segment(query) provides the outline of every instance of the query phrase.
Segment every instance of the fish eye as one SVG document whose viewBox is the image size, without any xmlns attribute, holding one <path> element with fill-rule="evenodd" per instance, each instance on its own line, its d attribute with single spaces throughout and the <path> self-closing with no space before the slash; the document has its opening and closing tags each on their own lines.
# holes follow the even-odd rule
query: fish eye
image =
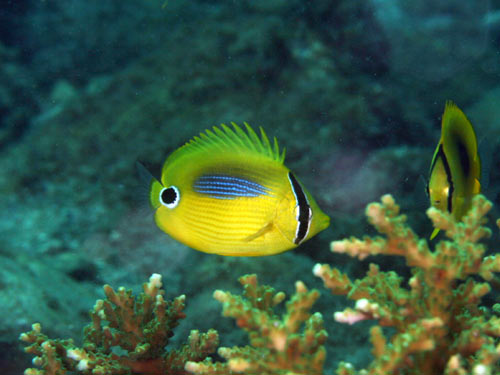
<svg viewBox="0 0 500 375">
<path fill-rule="evenodd" d="M 178 204 L 180 200 L 180 194 L 178 188 L 174 186 L 171 186 L 167 188 L 164 188 L 161 190 L 159 195 L 160 203 L 170 209 L 171 209 L 175 208 Z"/>
</svg>

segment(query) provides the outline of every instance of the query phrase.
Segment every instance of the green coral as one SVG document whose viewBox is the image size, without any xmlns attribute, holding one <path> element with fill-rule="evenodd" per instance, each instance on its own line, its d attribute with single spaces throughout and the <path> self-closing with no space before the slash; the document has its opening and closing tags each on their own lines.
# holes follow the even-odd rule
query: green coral
<svg viewBox="0 0 500 375">
<path fill-rule="evenodd" d="M 323 344 L 327 338 L 321 314 L 311 314 L 310 309 L 319 296 L 319 292 L 314 290 L 309 291 L 302 282 L 296 282 L 296 292 L 286 304 L 286 313 L 280 318 L 273 309 L 285 299 L 285 294 L 267 286 L 259 286 L 256 275 L 247 275 L 239 278 L 244 290 L 243 297 L 218 290 L 213 296 L 223 304 L 224 315 L 234 317 L 238 325 L 249 333 L 250 346 L 219 349 L 218 354 L 227 359 L 227 363 L 213 363 L 208 355 L 214 352 L 218 344 L 218 333 L 213 329 L 204 334 L 192 330 L 187 343 L 177 350 L 165 352 L 165 347 L 180 319 L 185 317 L 183 312 L 185 297 L 181 295 L 170 302 L 164 301 L 160 275 L 154 274 L 143 287 L 144 291 L 135 300 L 130 290 L 121 287 L 115 292 L 108 284 L 104 288 L 107 300 L 98 300 L 91 314 L 92 323 L 84 329 L 84 344 L 81 349 L 75 346 L 73 340 L 52 340 L 42 333 L 40 324 L 34 324 L 32 330 L 21 335 L 21 339 L 30 345 L 24 350 L 36 356 L 33 363 L 42 369 L 29 368 L 24 375 L 59 375 L 73 373 L 99 375 L 145 374 L 152 375 L 179 375 L 188 373 L 225 374 L 239 373 L 243 371 L 247 374 L 321 374 L 326 353 Z"/>
<path fill-rule="evenodd" d="M 352 238 L 332 243 L 331 250 L 362 259 L 370 255 L 384 254 L 403 256 L 413 272 L 407 288 L 403 284 L 403 279 L 394 272 L 383 272 L 372 263 L 366 277 L 352 282 L 347 275 L 326 265 L 316 265 L 314 271 L 335 294 L 342 294 L 356 301 L 355 309 L 347 309 L 334 315 L 337 321 L 352 324 L 364 319 L 376 319 L 380 324 L 371 329 L 374 359 L 367 369 L 358 373 L 365 374 L 446 374 L 450 375 L 469 374 L 490 374 L 499 372 L 500 346 L 500 318 L 479 305 L 482 297 L 491 291 L 489 283 L 480 281 L 474 276 L 480 276 L 487 281 L 491 281 L 495 272 L 500 272 L 500 254 L 483 258 L 486 248 L 478 241 L 491 235 L 491 231 L 483 226 L 486 221 L 485 215 L 491 208 L 491 203 L 481 196 L 474 198 L 473 207 L 459 224 L 447 213 L 431 208 L 427 212 L 435 227 L 444 231 L 449 240 L 443 240 L 431 251 L 426 240 L 419 239 L 406 223 L 406 216 L 399 214 L 399 207 L 390 195 L 385 195 L 380 203 L 371 203 L 365 211 L 369 221 L 384 237 Z M 342 364 L 337 373 L 341 375 L 358 374 L 350 364 Z M 396 332 L 389 340 L 383 334 L 381 326 L 392 326 Z"/>
<path fill-rule="evenodd" d="M 326 355 L 325 349 L 323 345 L 328 335 L 323 328 L 323 320 L 320 313 L 311 314 L 310 309 L 319 296 L 319 292 L 315 290 L 309 291 L 305 285 L 299 281 L 295 284 L 296 292 L 286 304 L 286 312 L 281 318 L 274 312 L 274 307 L 285 299 L 285 294 L 281 292 L 275 293 L 274 289 L 268 286 L 259 286 L 256 275 L 247 275 L 238 279 L 244 288 L 243 297 L 218 290 L 214 293 L 214 297 L 223 304 L 223 314 L 236 319 L 237 325 L 248 333 L 250 345 L 245 347 L 220 348 L 218 353 L 228 361 L 224 363 L 213 363 L 209 360 L 198 363 L 189 362 L 185 368 L 196 374 L 222 374 L 243 373 L 249 375 L 294 374 L 313 375 L 322 373 L 323 365 Z"/>
<path fill-rule="evenodd" d="M 372 203 L 365 210 L 369 221 L 383 236 L 346 239 L 332 243 L 332 250 L 362 259 L 377 254 L 402 256 L 413 273 L 408 283 L 394 271 L 384 272 L 372 263 L 365 277 L 353 281 L 344 273 L 327 265 L 316 265 L 313 271 L 333 293 L 346 296 L 356 302 L 354 308 L 348 308 L 333 315 L 337 321 L 350 324 L 369 319 L 379 321 L 370 331 L 374 358 L 366 369 L 358 371 L 349 363 L 340 363 L 337 375 L 411 375 L 415 374 L 438 375 L 485 375 L 500 374 L 500 303 L 489 309 L 480 305 L 481 300 L 491 289 L 495 274 L 500 272 L 500 255 L 485 256 L 486 247 L 479 242 L 492 234 L 484 225 L 491 203 L 481 196 L 475 197 L 470 211 L 459 224 L 449 214 L 430 208 L 427 212 L 435 227 L 441 229 L 448 238 L 440 242 L 431 250 L 426 240 L 419 238 L 406 223 L 406 218 L 390 195 L 385 195 L 380 203 Z M 295 292 L 286 304 L 285 312 L 280 316 L 275 309 L 285 299 L 285 295 L 268 286 L 258 284 L 257 275 L 247 275 L 240 278 L 244 291 L 242 296 L 218 290 L 213 295 L 223 306 L 223 314 L 235 319 L 237 325 L 248 333 L 249 345 L 243 347 L 219 348 L 217 353 L 226 361 L 214 363 L 210 356 L 218 347 L 218 334 L 213 329 L 203 334 L 192 330 L 188 342 L 179 349 L 166 352 L 165 348 L 179 320 L 183 318 L 184 295 L 168 302 L 164 300 L 160 275 L 153 275 L 141 294 L 135 300 L 130 291 L 120 287 L 116 292 L 108 285 L 104 289 L 107 299 L 98 301 L 91 313 L 92 323 L 84 329 L 85 339 L 82 348 L 76 347 L 72 340 L 50 340 L 43 334 L 39 324 L 34 324 L 31 331 L 21 335 L 21 339 L 29 344 L 25 351 L 35 355 L 34 364 L 41 369 L 32 368 L 25 371 L 25 375 L 59 375 L 70 374 L 116 375 L 123 374 L 178 375 L 190 373 L 212 375 L 321 375 L 324 371 L 326 333 L 321 314 L 310 312 L 320 293 L 297 281 Z M 382 327 L 393 327 L 392 331 L 383 332 Z"/>
<path fill-rule="evenodd" d="M 40 324 L 34 324 L 31 331 L 21 335 L 20 339 L 31 345 L 24 350 L 36 356 L 32 362 L 41 369 L 32 368 L 25 371 L 25 375 L 58 375 L 74 373 L 98 375 L 139 374 L 159 375 L 168 373 L 177 375 L 186 374 L 184 368 L 186 361 L 197 361 L 205 359 L 207 355 L 214 352 L 218 344 L 218 336 L 216 330 L 209 330 L 206 334 L 192 330 L 186 344 L 179 349 L 165 352 L 165 348 L 173 334 L 173 329 L 185 315 L 183 312 L 185 300 L 184 294 L 171 301 L 164 300 L 160 274 L 155 274 L 143 286 L 143 292 L 135 300 L 131 291 L 120 287 L 116 292 L 108 285 L 104 286 L 106 300 L 98 300 L 91 313 L 92 322 L 84 330 L 84 345 L 80 348 L 75 346 L 73 340 L 52 340 L 42 333 Z"/>
</svg>

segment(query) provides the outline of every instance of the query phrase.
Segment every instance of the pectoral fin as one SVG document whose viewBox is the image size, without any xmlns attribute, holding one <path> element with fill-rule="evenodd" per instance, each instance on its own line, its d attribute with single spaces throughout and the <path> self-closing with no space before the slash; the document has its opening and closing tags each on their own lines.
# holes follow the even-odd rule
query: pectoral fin
<svg viewBox="0 0 500 375">
<path fill-rule="evenodd" d="M 435 228 L 432 233 L 430 237 L 430 240 L 432 240 L 436 237 L 440 230 L 441 229 Z"/>
<path fill-rule="evenodd" d="M 475 179 L 474 182 L 473 192 L 474 196 L 475 194 L 479 194 L 481 190 L 481 185 L 478 179 Z"/>
<path fill-rule="evenodd" d="M 274 223 L 270 222 L 268 223 L 255 233 L 249 236 L 244 239 L 245 242 L 249 242 L 263 235 L 272 230 L 273 226 L 273 224 Z"/>
</svg>

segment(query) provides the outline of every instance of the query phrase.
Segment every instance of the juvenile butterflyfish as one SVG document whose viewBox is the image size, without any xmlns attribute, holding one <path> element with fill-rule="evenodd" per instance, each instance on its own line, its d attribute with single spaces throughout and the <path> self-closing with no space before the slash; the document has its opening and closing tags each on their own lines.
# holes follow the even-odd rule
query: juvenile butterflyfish
<svg viewBox="0 0 500 375">
<path fill-rule="evenodd" d="M 431 206 L 443 211 L 451 213 L 456 220 L 460 221 L 470 208 L 473 197 L 480 192 L 480 183 L 481 167 L 476 136 L 473 126 L 462 111 L 452 101 L 447 101 L 442 118 L 441 131 L 441 137 L 434 153 L 430 167 L 427 191 Z M 433 239 L 438 233 L 440 229 L 434 229 L 430 238 Z"/>
<path fill-rule="evenodd" d="M 285 150 L 280 150 L 276 137 L 272 144 L 261 127 L 260 136 L 245 122 L 245 130 L 233 123 L 231 128 L 223 124 L 200 134 L 172 153 L 165 161 L 159 179 L 152 178 L 149 191 L 149 203 L 155 211 L 155 221 L 160 229 L 187 246 L 203 252 L 231 256 L 263 256 L 275 254 L 294 248 L 328 227 L 330 219 L 319 207 L 309 192 L 295 174 L 284 165 Z"/>
</svg>

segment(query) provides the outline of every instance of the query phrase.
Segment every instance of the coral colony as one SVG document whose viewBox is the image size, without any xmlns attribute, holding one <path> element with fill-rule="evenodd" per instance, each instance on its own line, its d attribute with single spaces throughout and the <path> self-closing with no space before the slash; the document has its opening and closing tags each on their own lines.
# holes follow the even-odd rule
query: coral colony
<svg viewBox="0 0 500 375">
<path fill-rule="evenodd" d="M 448 214 L 431 207 L 427 212 L 434 226 L 444 232 L 447 238 L 430 250 L 427 240 L 418 238 L 406 223 L 406 218 L 390 195 L 382 196 L 381 203 L 371 203 L 366 210 L 368 220 L 382 236 L 347 239 L 331 243 L 332 251 L 363 259 L 378 254 L 402 256 L 413 273 L 407 286 L 396 272 L 383 272 L 373 263 L 363 279 L 353 280 L 337 269 L 326 265 L 316 265 L 313 271 L 332 292 L 356 301 L 355 306 L 336 313 L 333 318 L 339 322 L 350 324 L 369 319 L 379 322 L 370 330 L 373 358 L 365 370 L 357 370 L 349 363 L 339 363 L 337 375 L 372 374 L 408 374 L 487 375 L 500 373 L 500 303 L 490 309 L 480 305 L 481 298 L 490 292 L 494 274 L 500 272 L 500 255 L 484 256 L 486 249 L 479 241 L 491 235 L 491 230 L 485 227 L 486 215 L 493 205 L 482 196 L 475 197 L 471 209 L 459 224 Z M 39 324 L 34 324 L 32 331 L 22 334 L 20 338 L 29 345 L 25 350 L 35 356 L 33 363 L 37 368 L 26 369 L 25 375 L 94 374 L 147 374 L 151 375 L 182 374 L 313 375 L 325 373 L 324 367 L 326 334 L 321 313 L 311 313 L 312 306 L 319 296 L 319 291 L 309 289 L 297 280 L 295 294 L 287 301 L 285 313 L 280 317 L 273 309 L 287 297 L 268 286 L 259 285 L 256 275 L 247 275 L 239 278 L 244 290 L 241 296 L 218 290 L 213 295 L 223 306 L 223 315 L 235 318 L 237 326 L 248 333 L 249 346 L 218 349 L 218 334 L 214 329 L 204 333 L 193 330 L 184 345 L 176 349 L 164 349 L 180 319 L 184 318 L 184 295 L 165 302 L 160 276 L 155 274 L 144 286 L 144 291 L 136 299 L 125 287 L 114 291 L 109 285 L 104 287 L 106 299 L 97 301 L 91 314 L 92 323 L 85 328 L 83 347 L 77 347 L 72 340 L 53 340 L 44 335 Z M 211 356 L 216 351 L 226 361 L 214 361 Z M 383 332 L 382 327 L 393 327 L 392 331 Z"/>
</svg>

